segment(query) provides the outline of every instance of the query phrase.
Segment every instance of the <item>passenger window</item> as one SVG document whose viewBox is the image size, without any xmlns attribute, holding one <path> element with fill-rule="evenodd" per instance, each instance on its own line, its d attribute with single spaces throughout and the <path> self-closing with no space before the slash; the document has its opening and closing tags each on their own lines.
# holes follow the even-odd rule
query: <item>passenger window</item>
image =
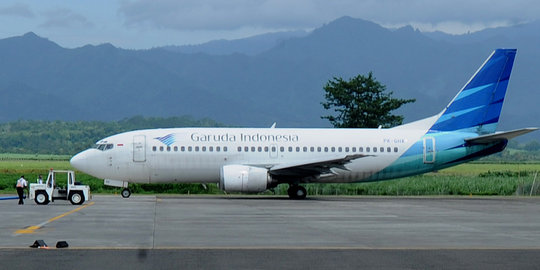
<svg viewBox="0 0 540 270">
<path fill-rule="evenodd" d="M 362 152 L 364 151 L 363 148 L 364 147 L 359 147 L 359 150 L 357 151 Z M 369 152 L 368 150 L 367 152 Z"/>
<path fill-rule="evenodd" d="M 228 148 L 225 146 L 224 148 L 223 146 L 223 151 L 226 152 L 227 152 Z"/>
<path fill-rule="evenodd" d="M 352 147 L 352 152 L 356 152 L 356 147 Z"/>
<path fill-rule="evenodd" d="M 216 152 L 220 152 L 220 150 L 221 150 L 219 146 L 216 147 Z"/>
<path fill-rule="evenodd" d="M 329 150 L 329 148 L 328 147 L 324 147 L 324 152 L 328 152 Z"/>
<path fill-rule="evenodd" d="M 391 153 L 389 152 L 391 152 L 391 147 L 387 147 L 387 152 Z"/>
<path fill-rule="evenodd" d="M 293 151 L 293 147 L 289 146 L 288 149 L 289 152 L 292 152 Z"/>
<path fill-rule="evenodd" d="M 213 147 L 211 145 L 209 148 L 210 153 L 211 152 L 213 152 Z"/>
<path fill-rule="evenodd" d="M 338 152 L 342 152 L 342 147 L 338 147 Z"/>
<path fill-rule="evenodd" d="M 349 152 L 349 147 L 345 147 L 345 152 Z"/>
<path fill-rule="evenodd" d="M 280 148 L 280 152 L 285 152 L 285 148 L 283 146 L 281 147 Z"/>
<path fill-rule="evenodd" d="M 300 152 L 300 147 L 296 147 L 296 152 Z"/>
<path fill-rule="evenodd" d="M 190 145 L 188 148 L 189 153 L 190 152 L 192 151 L 192 147 Z"/>
<path fill-rule="evenodd" d="M 201 148 L 203 152 L 206 152 L 206 146 L 204 146 Z"/>
<path fill-rule="evenodd" d="M 262 152 L 262 147 L 259 146 L 257 149 L 258 152 Z"/>
<path fill-rule="evenodd" d="M 269 150 L 268 146 L 264 147 L 264 152 L 268 152 Z"/>
<path fill-rule="evenodd" d="M 185 152 L 185 146 L 181 146 L 180 150 L 183 152 Z"/>
<path fill-rule="evenodd" d="M 256 147 L 251 147 L 251 152 L 255 152 L 256 151 Z"/>
<path fill-rule="evenodd" d="M 157 147 L 155 146 L 153 146 L 152 149 L 152 151 L 155 151 L 153 152 L 157 151 Z"/>
<path fill-rule="evenodd" d="M 331 151 L 334 152 L 335 152 L 336 148 L 335 147 L 331 147 Z"/>
<path fill-rule="evenodd" d="M 164 147 L 162 146 L 161 145 L 159 149 L 161 150 L 159 151 L 164 151 Z"/>
<path fill-rule="evenodd" d="M 199 146 L 195 146 L 195 151 L 198 152 L 199 150 Z"/>
<path fill-rule="evenodd" d="M 244 148 L 244 152 L 249 152 L 249 147 L 245 146 Z"/>
<path fill-rule="evenodd" d="M 174 151 L 177 152 L 178 151 L 178 147 L 176 146 L 174 146 Z"/>
<path fill-rule="evenodd" d="M 310 152 L 314 152 L 315 150 L 315 148 L 314 147 L 310 147 Z"/>
<path fill-rule="evenodd" d="M 308 148 L 307 147 L 303 147 L 303 152 L 307 152 L 308 150 Z"/>
<path fill-rule="evenodd" d="M 373 152 L 377 152 L 377 147 L 373 147 Z"/>
<path fill-rule="evenodd" d="M 384 152 L 384 147 L 380 147 L 380 152 Z"/>
<path fill-rule="evenodd" d="M 370 152 L 370 147 L 366 147 L 366 152 Z"/>
<path fill-rule="evenodd" d="M 171 147 L 170 146 L 166 146 L 168 147 L 166 148 L 169 153 L 171 151 Z"/>
<path fill-rule="evenodd" d="M 238 152 L 242 152 L 242 147 L 241 146 L 237 146 L 239 147 L 237 148 Z"/>
<path fill-rule="evenodd" d="M 321 147 L 317 147 L 317 152 L 321 152 L 322 148 Z"/>
<path fill-rule="evenodd" d="M 394 152 L 398 152 L 398 147 L 394 147 Z"/>
</svg>

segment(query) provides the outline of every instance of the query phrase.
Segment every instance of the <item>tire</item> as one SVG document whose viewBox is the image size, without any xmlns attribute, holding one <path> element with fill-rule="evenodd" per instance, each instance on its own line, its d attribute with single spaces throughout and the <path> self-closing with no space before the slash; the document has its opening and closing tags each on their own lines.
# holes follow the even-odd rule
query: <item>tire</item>
<svg viewBox="0 0 540 270">
<path fill-rule="evenodd" d="M 131 194 L 131 192 L 128 188 L 124 188 L 121 193 L 122 197 L 125 198 L 129 198 Z"/>
<path fill-rule="evenodd" d="M 299 185 L 295 193 L 295 197 L 297 197 L 294 199 L 301 200 L 305 199 L 307 195 L 307 191 L 304 187 L 300 186 Z"/>
<path fill-rule="evenodd" d="M 44 191 L 36 191 L 35 195 L 35 199 L 34 200 L 36 204 L 41 205 L 47 205 L 49 202 L 49 200 L 46 192 Z"/>
<path fill-rule="evenodd" d="M 75 191 L 77 192 L 72 192 L 69 197 L 69 201 L 74 205 L 80 205 L 85 202 L 84 196 L 81 192 Z"/>
<path fill-rule="evenodd" d="M 292 187 L 291 185 L 287 191 L 290 199 L 298 200 L 302 200 L 306 198 L 307 194 L 307 192 L 305 188 L 301 186 L 293 185 Z"/>
</svg>

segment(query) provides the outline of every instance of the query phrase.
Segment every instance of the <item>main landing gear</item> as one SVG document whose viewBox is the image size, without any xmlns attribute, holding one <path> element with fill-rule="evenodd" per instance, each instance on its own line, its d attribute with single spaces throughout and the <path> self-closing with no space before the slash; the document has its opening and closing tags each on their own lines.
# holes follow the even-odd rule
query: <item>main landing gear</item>
<svg viewBox="0 0 540 270">
<path fill-rule="evenodd" d="M 291 184 L 288 189 L 287 191 L 290 199 L 301 200 L 306 198 L 307 194 L 307 192 L 305 188 L 296 184 Z"/>
</svg>

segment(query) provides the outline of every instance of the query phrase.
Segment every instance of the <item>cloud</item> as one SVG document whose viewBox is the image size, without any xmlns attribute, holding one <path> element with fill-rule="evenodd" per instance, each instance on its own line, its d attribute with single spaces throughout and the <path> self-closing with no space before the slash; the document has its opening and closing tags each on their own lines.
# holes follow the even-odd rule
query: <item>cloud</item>
<svg viewBox="0 0 540 270">
<path fill-rule="evenodd" d="M 319 12 L 315 10 L 310 0 L 230 0 L 226 1 L 216 0 L 188 0 L 184 1 L 168 0 L 161 1 L 141 0 L 122 3 L 118 12 L 125 17 L 125 25 L 132 27 L 138 27 L 143 26 L 147 27 L 166 28 L 180 30 L 232 30 L 244 27 L 267 28 L 312 27 L 313 23 L 319 23 L 318 16 Z"/>
<path fill-rule="evenodd" d="M 44 13 L 43 15 L 47 18 L 45 22 L 39 25 L 40 27 L 49 28 L 59 28 L 82 27 L 92 27 L 93 25 L 87 18 L 68 9 L 62 8 L 52 10 Z"/>
<path fill-rule="evenodd" d="M 516 0 L 512 1 L 502 0 L 406 0 L 337 0 L 333 1 L 321 0 L 196 0 L 163 0 L 159 1 L 151 0 L 124 0 L 120 5 L 118 12 L 124 19 L 124 24 L 129 27 L 136 28 L 148 28 L 171 29 L 183 31 L 191 31 L 204 30 L 212 31 L 221 30 L 232 30 L 244 28 L 289 29 L 300 29 L 313 28 L 345 15 L 369 20 L 382 24 L 388 25 L 407 24 L 428 25 L 432 28 L 452 28 L 465 26 L 471 29 L 476 29 L 482 25 L 490 25 L 511 24 L 538 19 L 540 12 L 540 3 L 535 0 Z"/>
<path fill-rule="evenodd" d="M 33 18 L 36 16 L 35 15 L 28 6 L 20 3 L 19 3 L 14 4 L 14 5 L 2 8 L 0 8 L 0 16 L 11 16 L 29 18 Z"/>
</svg>

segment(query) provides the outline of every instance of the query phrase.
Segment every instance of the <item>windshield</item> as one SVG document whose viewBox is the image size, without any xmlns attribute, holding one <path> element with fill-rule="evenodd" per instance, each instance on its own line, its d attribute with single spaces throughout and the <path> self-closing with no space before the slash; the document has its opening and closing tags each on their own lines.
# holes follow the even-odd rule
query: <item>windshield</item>
<svg viewBox="0 0 540 270">
<path fill-rule="evenodd" d="M 93 148 L 103 151 L 104 151 L 108 150 L 113 149 L 114 145 L 109 143 L 110 144 L 104 143 L 98 143 L 96 144 L 95 144 Z"/>
</svg>

